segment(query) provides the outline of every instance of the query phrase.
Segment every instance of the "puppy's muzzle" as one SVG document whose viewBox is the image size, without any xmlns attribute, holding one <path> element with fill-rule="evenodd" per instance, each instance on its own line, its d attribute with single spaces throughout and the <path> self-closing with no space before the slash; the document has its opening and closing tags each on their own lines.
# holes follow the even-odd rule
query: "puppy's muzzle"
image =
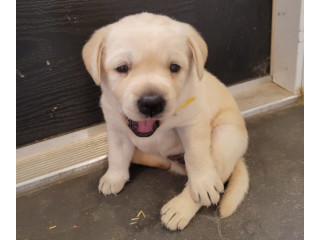
<svg viewBox="0 0 320 240">
<path fill-rule="evenodd" d="M 165 108 L 166 102 L 162 95 L 155 93 L 149 93 L 141 96 L 139 100 L 138 99 L 137 104 L 139 112 L 146 116 L 151 118 L 163 112 Z"/>
<path fill-rule="evenodd" d="M 164 111 L 166 104 L 166 102 L 162 95 L 157 93 L 149 93 L 141 95 L 137 102 L 137 107 L 140 113 L 144 115 L 146 119 L 138 121 L 134 121 L 128 118 L 127 119 L 128 123 L 128 127 L 139 137 L 148 137 L 152 135 L 157 129 L 160 125 L 160 121 L 155 118 Z"/>
</svg>

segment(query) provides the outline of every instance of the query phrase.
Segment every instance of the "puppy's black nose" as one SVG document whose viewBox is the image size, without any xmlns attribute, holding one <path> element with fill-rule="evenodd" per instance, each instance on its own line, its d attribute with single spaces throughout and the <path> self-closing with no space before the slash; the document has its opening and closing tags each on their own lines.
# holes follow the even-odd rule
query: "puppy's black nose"
<svg viewBox="0 0 320 240">
<path fill-rule="evenodd" d="M 158 94 L 154 93 L 148 93 L 150 94 L 145 94 L 141 96 L 137 103 L 138 108 L 140 112 L 141 113 L 147 116 L 151 117 L 163 112 L 166 104 L 166 102 L 162 96 Z"/>
</svg>

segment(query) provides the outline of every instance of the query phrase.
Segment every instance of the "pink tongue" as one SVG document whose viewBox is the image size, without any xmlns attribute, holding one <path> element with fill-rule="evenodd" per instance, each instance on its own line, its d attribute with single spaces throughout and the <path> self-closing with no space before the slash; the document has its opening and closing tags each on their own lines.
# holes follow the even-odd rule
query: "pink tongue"
<svg viewBox="0 0 320 240">
<path fill-rule="evenodd" d="M 143 133 L 147 133 L 153 131 L 154 122 L 155 124 L 156 120 L 154 119 L 149 119 L 145 120 L 136 122 L 138 123 L 138 132 Z"/>
</svg>

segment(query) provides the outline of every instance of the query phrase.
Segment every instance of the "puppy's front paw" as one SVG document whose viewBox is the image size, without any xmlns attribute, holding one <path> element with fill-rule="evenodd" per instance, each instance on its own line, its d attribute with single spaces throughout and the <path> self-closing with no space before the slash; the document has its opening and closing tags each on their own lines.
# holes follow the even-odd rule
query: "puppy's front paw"
<svg viewBox="0 0 320 240">
<path fill-rule="evenodd" d="M 130 177 L 125 174 L 121 176 L 120 174 L 114 174 L 111 172 L 108 171 L 101 177 L 98 188 L 100 193 L 101 191 L 104 195 L 115 194 L 115 195 L 120 192 L 123 188 L 125 183 L 128 181 L 129 178 Z"/>
<path fill-rule="evenodd" d="M 224 186 L 217 173 L 213 172 L 214 173 L 208 173 L 200 175 L 193 175 L 189 177 L 189 186 L 191 195 L 194 201 L 198 202 L 205 206 L 209 206 L 213 204 L 217 204 L 220 198 L 220 193 L 222 193 L 224 189 Z"/>
</svg>

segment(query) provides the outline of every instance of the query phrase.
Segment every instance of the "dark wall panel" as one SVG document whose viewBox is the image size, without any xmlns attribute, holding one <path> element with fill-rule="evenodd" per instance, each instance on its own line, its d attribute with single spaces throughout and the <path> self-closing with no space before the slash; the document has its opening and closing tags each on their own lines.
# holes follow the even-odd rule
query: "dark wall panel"
<svg viewBox="0 0 320 240">
<path fill-rule="evenodd" d="M 209 46 L 209 57 L 206 67 L 220 78 L 227 85 L 268 74 L 269 70 L 271 18 L 271 0 L 163 0 L 159 1 L 137 0 L 51 0 L 41 1 L 17 0 L 17 93 L 17 146 L 21 146 L 53 136 L 82 128 L 104 121 L 99 106 L 100 89 L 95 85 L 86 71 L 81 58 L 81 49 L 94 30 L 127 15 L 144 11 L 165 14 L 179 20 L 187 22 L 193 25 L 201 32 Z"/>
</svg>

